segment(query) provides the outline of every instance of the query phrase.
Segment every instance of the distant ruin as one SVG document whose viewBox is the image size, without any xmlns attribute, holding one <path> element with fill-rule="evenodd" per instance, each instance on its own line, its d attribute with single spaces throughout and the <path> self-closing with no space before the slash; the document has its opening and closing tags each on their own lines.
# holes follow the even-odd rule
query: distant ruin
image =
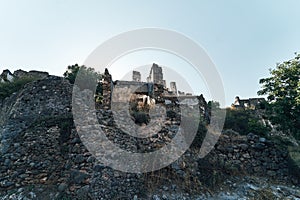
<svg viewBox="0 0 300 200">
<path fill-rule="evenodd" d="M 114 102 L 125 103 L 129 101 L 142 101 L 143 96 L 148 96 L 153 99 L 154 99 L 156 103 L 161 103 L 171 105 L 185 105 L 191 107 L 196 106 L 200 108 L 201 114 L 204 116 L 207 111 L 207 103 L 202 95 L 198 96 L 192 95 L 191 93 L 187 93 L 181 92 L 177 90 L 176 82 L 170 82 L 170 88 L 167 88 L 165 79 L 164 80 L 162 67 L 158 66 L 157 64 L 153 63 L 148 77 L 147 78 L 147 82 L 141 82 L 141 74 L 137 71 L 133 71 L 132 76 L 132 81 L 125 81 L 119 80 L 113 81 L 112 76 L 106 68 L 103 81 L 103 99 L 102 104 L 104 109 L 111 109 L 111 103 Z"/>
<path fill-rule="evenodd" d="M 166 83 L 164 79 L 163 81 L 163 76 L 162 67 L 161 67 L 156 64 L 154 62 L 151 68 L 149 76 L 147 78 L 147 82 L 151 82 L 155 84 L 158 84 L 166 86 Z"/>
<path fill-rule="evenodd" d="M 141 82 L 141 73 L 137 71 L 133 71 L 132 80 L 133 81 L 137 82 Z"/>
<path fill-rule="evenodd" d="M 5 69 L 7 70 L 3 70 L 2 74 L 0 76 L 0 83 L 8 82 L 12 82 L 17 79 L 24 78 L 30 78 L 41 79 L 46 77 L 50 74 L 47 72 L 42 72 L 33 70 L 28 72 L 23 70 L 17 70 L 12 73 L 9 70 Z"/>
<path fill-rule="evenodd" d="M 170 82 L 170 90 L 172 93 L 172 94 L 177 96 L 177 89 L 176 82 Z"/>
<path fill-rule="evenodd" d="M 231 108 L 234 109 L 253 109 L 251 110 L 259 109 L 263 107 L 263 104 L 266 100 L 263 98 L 254 98 L 244 99 L 240 99 L 238 95 L 237 97 L 236 95 L 234 103 L 232 103 Z"/>
</svg>

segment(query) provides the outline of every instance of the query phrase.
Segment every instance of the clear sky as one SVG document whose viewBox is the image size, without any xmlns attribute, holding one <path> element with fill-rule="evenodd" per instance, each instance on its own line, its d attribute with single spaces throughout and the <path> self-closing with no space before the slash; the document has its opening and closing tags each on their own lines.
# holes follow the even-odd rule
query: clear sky
<svg viewBox="0 0 300 200">
<path fill-rule="evenodd" d="M 215 64 L 223 80 L 226 97 L 226 104 L 230 105 L 237 94 L 242 98 L 257 97 L 256 93 L 259 88 L 258 80 L 269 75 L 268 68 L 274 68 L 276 63 L 290 59 L 294 56 L 294 52 L 299 52 L 300 44 L 300 1 L 296 0 L 281 1 L 277 0 L 254 0 L 250 1 L 230 0 L 223 1 L 207 0 L 203 1 L 199 0 L 192 1 L 160 0 L 145 1 L 137 0 L 118 1 L 64 0 L 0 0 L 0 71 L 7 68 L 12 71 L 18 69 L 47 71 L 51 74 L 62 75 L 68 65 L 77 63 L 82 64 L 89 54 L 100 44 L 115 35 L 130 30 L 147 27 L 155 27 L 175 30 L 191 38 L 204 48 Z M 145 61 L 150 62 L 166 65 L 163 60 L 146 58 Z"/>
</svg>

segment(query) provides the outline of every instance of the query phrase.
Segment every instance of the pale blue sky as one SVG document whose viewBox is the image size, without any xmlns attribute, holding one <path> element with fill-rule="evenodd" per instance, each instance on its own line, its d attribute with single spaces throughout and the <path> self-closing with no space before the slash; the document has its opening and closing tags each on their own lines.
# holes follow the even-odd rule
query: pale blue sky
<svg viewBox="0 0 300 200">
<path fill-rule="evenodd" d="M 258 79 L 269 75 L 268 69 L 275 67 L 276 63 L 292 58 L 295 52 L 299 52 L 300 46 L 300 1 L 294 0 L 243 1 L 237 0 L 215 1 L 211 0 L 203 1 L 157 1 L 96 1 L 62 0 L 58 1 L 28 0 L 24 1 L 8 0 L 0 0 L 0 70 L 8 68 L 14 70 L 21 68 L 27 70 L 44 70 L 56 75 L 62 75 L 68 65 L 77 63 L 82 64 L 88 55 L 100 44 L 113 36 L 126 31 L 146 27 L 155 27 L 175 30 L 191 38 L 204 48 L 215 64 L 223 80 L 226 97 L 226 104 L 229 105 L 237 94 L 242 98 L 255 97 L 259 88 Z M 157 63 L 161 60 L 153 60 Z"/>
</svg>

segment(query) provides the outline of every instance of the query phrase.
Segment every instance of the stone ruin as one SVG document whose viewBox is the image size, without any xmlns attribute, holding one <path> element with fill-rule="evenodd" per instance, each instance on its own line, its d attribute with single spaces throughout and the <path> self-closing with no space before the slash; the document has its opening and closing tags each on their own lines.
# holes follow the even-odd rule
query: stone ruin
<svg viewBox="0 0 300 200">
<path fill-rule="evenodd" d="M 161 67 L 156 64 L 154 62 L 151 68 L 149 76 L 147 78 L 147 82 L 152 82 L 156 84 L 160 84 L 165 86 L 165 80 L 163 80 L 163 76 L 162 67 Z"/>
<path fill-rule="evenodd" d="M 235 99 L 234 103 L 232 103 L 231 108 L 236 109 L 249 109 L 253 110 L 262 108 L 264 102 L 266 102 L 267 101 L 263 98 L 256 98 L 242 99 L 241 100 L 239 96 L 236 96 Z"/>
<path fill-rule="evenodd" d="M 103 108 L 107 109 L 111 109 L 112 102 L 127 103 L 130 101 L 141 101 L 143 98 L 143 96 L 148 96 L 155 100 L 156 103 L 161 103 L 167 105 L 172 105 L 176 106 L 183 105 L 191 107 L 195 106 L 200 108 L 201 115 L 205 116 L 207 112 L 207 103 L 202 95 L 198 96 L 195 96 L 190 93 L 186 93 L 178 91 L 177 90 L 176 82 L 170 82 L 170 89 L 166 87 L 166 82 L 163 78 L 163 72 L 161 67 L 154 63 L 151 68 L 149 76 L 147 78 L 147 82 L 141 82 L 141 72 L 133 71 L 132 77 L 133 81 L 123 81 L 119 80 L 113 81 L 112 76 L 106 68 L 105 71 L 103 81 Z"/>
<path fill-rule="evenodd" d="M 170 89 L 172 93 L 172 94 L 177 96 L 177 89 L 176 82 L 170 82 Z"/>
<path fill-rule="evenodd" d="M 211 189 L 208 185 L 215 185 L 222 179 L 238 178 L 240 180 L 248 176 L 267 177 L 269 181 L 274 180 L 289 183 L 299 184 L 299 176 L 294 175 L 300 169 L 290 167 L 290 160 L 287 149 L 282 149 L 272 141 L 252 134 L 243 137 L 232 131 L 224 131 L 214 149 L 206 157 L 201 159 L 197 154 L 201 141 L 196 142 L 190 149 L 175 162 L 163 169 L 149 173 L 137 174 L 121 172 L 99 163 L 82 142 L 75 127 L 67 126 L 71 130 L 65 131 L 66 126 L 71 118 L 72 104 L 72 85 L 66 80 L 60 77 L 49 76 L 44 79 L 27 84 L 22 90 L 6 99 L 0 107 L 0 136 L 1 141 L 0 162 L 0 192 L 8 195 L 6 199 L 17 199 L 8 197 L 17 191 L 25 194 L 26 188 L 31 189 L 27 192 L 36 195 L 36 198 L 22 198 L 26 199 L 154 199 L 158 199 L 156 194 L 164 193 L 158 198 L 163 199 L 206 199 L 211 196 L 194 198 L 191 193 L 202 194 Z M 109 139 L 123 148 L 138 152 L 148 152 L 152 149 L 158 149 L 169 142 L 171 133 L 175 134 L 180 123 L 177 116 L 171 117 L 164 122 L 164 128 L 158 133 L 159 137 L 154 136 L 145 139 L 130 137 L 115 126 L 110 109 L 106 108 L 97 111 L 96 114 L 100 124 Z M 108 70 L 105 71 L 103 86 L 104 103 L 108 104 L 111 98 L 111 92 L 120 82 L 113 82 Z M 154 96 L 155 91 L 162 95 L 165 105 L 175 109 L 179 97 L 173 96 L 163 97 L 163 87 L 154 88 Z M 183 97 L 182 101 L 194 106 L 201 106 L 203 110 L 207 109 L 204 97 L 200 95 L 197 101 L 192 97 Z M 148 92 L 148 86 L 142 83 L 136 93 L 143 93 Z M 183 191 L 190 193 L 187 197 L 177 196 L 173 197 L 172 195 L 187 193 Z M 89 124 L 85 111 L 81 117 Z M 287 189 L 275 190 L 279 193 L 285 192 Z M 80 105 L 86 105 L 83 100 Z M 160 198 L 163 194 L 167 198 Z M 134 83 L 128 81 L 128 85 Z M 204 102 L 198 105 L 197 102 Z M 247 191 L 252 191 L 253 187 Z"/>
<path fill-rule="evenodd" d="M 42 79 L 48 76 L 50 74 L 47 72 L 43 72 L 32 70 L 28 72 L 19 69 L 19 70 L 14 71 L 14 73 L 11 73 L 9 70 L 5 69 L 7 70 L 3 70 L 2 74 L 0 76 L 0 82 L 12 82 L 17 79 L 23 78 L 27 78 Z"/>
<path fill-rule="evenodd" d="M 132 81 L 137 82 L 141 82 L 141 73 L 137 71 L 133 71 Z"/>
</svg>

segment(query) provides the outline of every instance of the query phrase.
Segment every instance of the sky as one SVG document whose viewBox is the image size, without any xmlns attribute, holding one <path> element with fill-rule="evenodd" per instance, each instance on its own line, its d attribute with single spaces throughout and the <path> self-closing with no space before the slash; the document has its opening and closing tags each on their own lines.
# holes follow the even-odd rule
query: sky
<svg viewBox="0 0 300 200">
<path fill-rule="evenodd" d="M 131 0 L 92 1 L 68 0 L 0 0 L 0 71 L 7 69 L 13 71 L 18 69 L 47 71 L 51 74 L 61 76 L 68 66 L 76 63 L 83 64 L 91 52 L 100 45 L 115 35 L 136 29 L 151 27 L 172 30 L 187 36 L 201 46 L 214 63 L 222 79 L 226 97 L 226 105 L 230 105 L 234 100 L 235 95 L 241 98 L 256 97 L 260 86 L 258 82 L 260 78 L 269 76 L 269 69 L 275 67 L 277 63 L 294 58 L 294 52 L 299 52 L 300 44 L 300 11 L 300 1 L 296 0 L 281 1 L 277 0 L 255 0 L 249 1 L 229 0 L 225 1 L 207 0 L 182 1 L 178 0 L 151 1 Z M 127 65 L 138 67 L 145 65 L 149 65 L 154 62 L 164 66 L 169 66 L 184 77 L 191 86 L 195 93 L 203 93 L 208 96 L 207 88 L 202 88 L 202 80 L 199 87 L 194 84 L 193 72 L 189 68 L 188 64 L 173 55 L 166 55 L 162 53 L 145 51 L 141 53 L 137 52 L 120 59 L 111 66 L 113 77 L 121 77 L 125 74 L 119 74 L 117 69 Z M 185 77 L 182 71 L 190 75 Z"/>
</svg>

